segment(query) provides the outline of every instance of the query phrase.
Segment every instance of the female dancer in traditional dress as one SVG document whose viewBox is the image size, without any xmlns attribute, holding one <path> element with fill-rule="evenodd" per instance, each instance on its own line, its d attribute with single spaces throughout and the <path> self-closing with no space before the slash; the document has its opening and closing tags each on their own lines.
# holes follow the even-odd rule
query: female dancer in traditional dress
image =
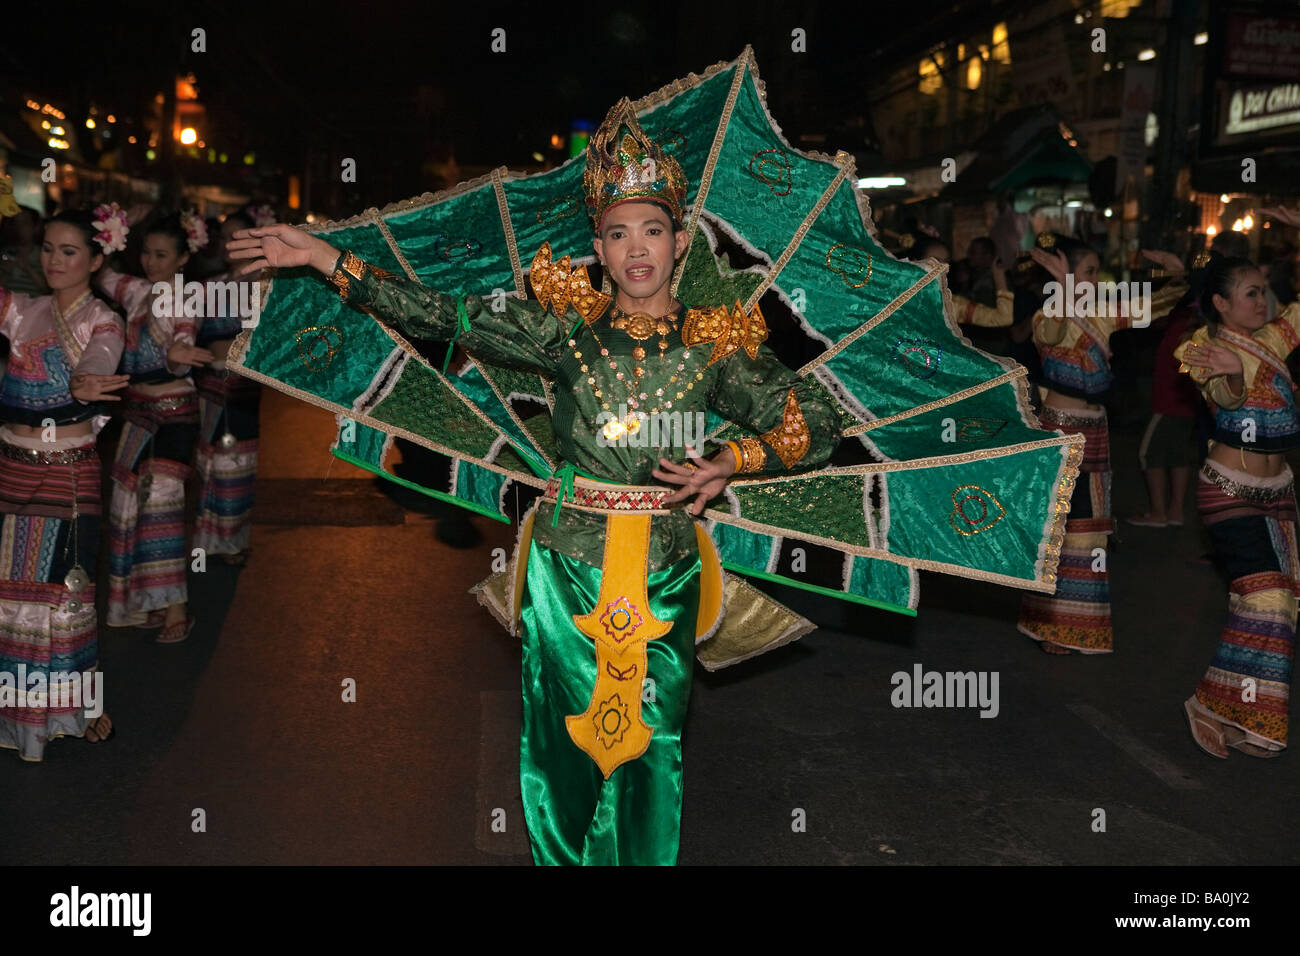
<svg viewBox="0 0 1300 956">
<path fill-rule="evenodd" d="M 1214 439 L 1198 479 L 1197 506 L 1212 540 L 1218 562 L 1229 578 L 1228 618 L 1211 664 L 1184 707 L 1196 744 L 1215 757 L 1227 758 L 1229 746 L 1260 758 L 1275 756 L 1287 745 L 1289 699 L 1300 576 L 1300 557 L 1297 553 L 1295 479 L 1284 454 L 1300 444 L 1300 420 L 1286 359 L 1300 344 L 1300 303 L 1293 303 L 1271 322 L 1267 318 L 1266 282 L 1260 271 L 1246 258 L 1213 257 L 1206 271 L 1201 299 L 1202 314 L 1207 321 L 1175 353 L 1202 391 L 1214 415 Z"/>
<path fill-rule="evenodd" d="M 251 531 L 251 512 L 258 453 L 260 385 L 226 369 L 225 360 L 231 344 L 242 329 L 237 282 L 251 282 L 257 277 L 242 280 L 229 270 L 206 281 L 220 288 L 223 294 L 207 298 L 218 303 L 215 315 L 206 315 L 197 323 L 197 345 L 211 352 L 213 359 L 208 365 L 195 367 L 194 377 L 199 399 L 199 430 L 195 466 L 200 479 L 194 545 L 236 566 L 246 563 Z M 235 231 L 259 225 L 248 210 L 228 214 L 220 228 L 222 260 L 232 265 L 225 246 Z"/>
<path fill-rule="evenodd" d="M 1113 642 L 1106 546 L 1113 528 L 1108 428 L 1104 401 L 1112 383 L 1109 340 L 1113 333 L 1133 326 L 1133 314 L 1156 318 L 1174 304 L 1188 288 L 1181 280 L 1171 281 L 1139 307 L 1110 308 L 1111 298 L 1096 295 L 1100 259 L 1095 251 L 1077 240 L 1043 234 L 1032 256 L 1056 280 L 1058 293 L 1034 315 L 1034 339 L 1042 359 L 1043 407 L 1038 416 L 1044 428 L 1082 434 L 1087 442 L 1069 513 L 1058 572 L 1058 586 L 1055 595 L 1026 594 L 1022 599 L 1018 629 L 1050 653 L 1111 653 Z M 1185 271 L 1182 262 L 1171 253 L 1143 250 L 1143 254 L 1175 276 Z M 1090 296 L 1097 305 L 1078 315 L 1070 291 Z M 1054 297 L 1059 307 L 1048 308 Z"/>
<path fill-rule="evenodd" d="M 616 299 L 580 285 L 586 270 L 573 273 L 549 261 L 549 246 L 534 260 L 533 287 L 550 305 L 513 298 L 497 313 L 490 297 L 448 295 L 386 272 L 295 228 L 254 229 L 231 244 L 254 267 L 312 266 L 331 278 L 344 298 L 413 337 L 456 340 L 470 353 L 497 365 L 536 370 L 554 380 L 558 447 L 565 466 L 525 525 L 516 572 L 522 594 L 523 667 L 522 794 L 534 859 L 537 863 L 671 864 L 677 856 L 683 782 L 681 742 L 697 637 L 707 633 L 719 613 L 720 564 L 710 538 L 675 502 L 694 498 L 689 510 L 698 515 L 735 472 L 774 474 L 824 463 L 839 441 L 837 414 L 810 379 L 797 378 L 762 343 L 768 332 L 758 310 L 689 308 L 670 295 L 674 264 L 688 246 L 682 213 L 688 186 L 679 164 L 645 136 L 628 99 L 613 108 L 588 146 L 586 200 L 596 234 L 593 247 L 618 290 Z M 671 450 L 623 440 L 649 425 L 641 416 L 692 416 L 709 408 L 761 435 L 726 444 L 713 458 L 678 464 L 689 455 L 679 427 Z M 576 291 L 583 318 L 564 305 Z M 643 701 L 642 688 L 650 679 L 655 693 Z M 682 487 L 670 493 L 651 478 Z"/>
<path fill-rule="evenodd" d="M 105 254 L 125 246 L 126 216 L 115 208 L 64 212 L 47 221 L 41 255 L 42 267 L 52 294 L 35 298 L 0 288 L 0 332 L 11 341 L 10 358 L 0 386 L 0 514 L 0 669 L 16 687 L 44 685 L 46 696 L 15 707 L 0 697 L 0 748 L 17 749 L 22 760 L 41 761 L 47 741 L 58 736 L 83 736 L 94 742 L 112 734 L 112 722 L 102 713 L 88 720 L 84 703 L 71 696 L 79 675 L 98 667 L 95 579 L 102 480 L 94 437 L 106 419 L 97 403 L 120 400 L 113 393 L 127 385 L 128 376 L 115 374 L 122 352 L 125 332 L 120 317 L 91 291 L 91 276 L 102 266 Z"/>
<path fill-rule="evenodd" d="M 995 259 L 992 267 L 993 283 L 995 290 L 996 304 L 990 307 L 956 293 L 950 293 L 958 323 L 988 328 L 1011 326 L 1014 321 L 1014 294 L 1009 291 L 1005 273 L 1000 260 Z M 902 236 L 901 257 L 914 261 L 926 258 L 932 258 L 942 263 L 950 263 L 951 251 L 942 240 L 924 233 L 909 234 Z"/>
<path fill-rule="evenodd" d="M 125 420 L 111 474 L 113 481 L 109 512 L 110 558 L 107 624 L 116 627 L 162 628 L 158 643 L 183 641 L 195 622 L 187 614 L 187 551 L 185 547 L 185 487 L 198 429 L 198 402 L 189 367 L 213 361 L 212 352 L 194 346 L 194 319 L 185 317 L 184 301 L 174 298 L 171 285 L 192 254 L 207 242 L 204 221 L 192 212 L 158 217 L 146 228 L 141 258 L 145 278 L 123 275 L 104 268 L 98 278 L 99 287 L 125 309 L 128 319 L 122 371 L 131 377 L 122 408 Z M 154 293 L 155 282 L 169 286 L 161 297 Z"/>
</svg>

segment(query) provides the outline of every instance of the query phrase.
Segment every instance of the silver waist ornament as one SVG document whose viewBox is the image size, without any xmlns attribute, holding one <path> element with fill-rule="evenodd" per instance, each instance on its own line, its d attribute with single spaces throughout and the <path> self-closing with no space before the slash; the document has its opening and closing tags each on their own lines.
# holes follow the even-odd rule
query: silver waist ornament
<svg viewBox="0 0 1300 956">
<path fill-rule="evenodd" d="M 82 595 L 91 583 L 88 573 L 79 563 L 79 543 L 78 524 L 79 514 L 75 464 L 70 464 L 73 471 L 73 496 L 72 523 L 68 540 L 65 542 L 64 555 L 65 563 L 69 556 L 69 545 L 71 545 L 73 565 L 64 578 L 65 587 L 72 595 L 66 603 L 65 609 L 70 612 L 80 611 L 83 606 Z"/>
</svg>

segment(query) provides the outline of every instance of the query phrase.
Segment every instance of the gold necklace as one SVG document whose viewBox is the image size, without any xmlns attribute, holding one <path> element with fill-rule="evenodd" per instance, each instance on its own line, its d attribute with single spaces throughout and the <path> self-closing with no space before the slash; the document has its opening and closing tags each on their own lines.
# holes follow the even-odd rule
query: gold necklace
<svg viewBox="0 0 1300 956">
<path fill-rule="evenodd" d="M 648 393 L 639 392 L 641 369 L 637 367 L 637 376 L 633 384 L 629 384 L 616 361 L 609 358 L 609 352 L 592 327 L 591 332 L 602 358 L 606 359 L 611 370 L 616 372 L 615 378 L 623 382 L 628 391 L 627 405 L 630 410 L 623 420 L 616 418 L 607 421 L 601 430 L 607 440 L 616 441 L 626 434 L 635 434 L 641 428 L 641 419 L 672 408 L 673 402 L 681 400 L 704 376 L 706 366 L 701 368 L 692 380 L 660 407 L 643 413 L 638 410 L 640 401 L 648 399 Z M 584 361 L 575 338 L 570 338 L 568 342 L 596 399 L 601 402 L 602 411 L 610 411 L 610 404 L 601 390 L 591 369 Z M 689 349 L 685 349 L 675 371 L 665 386 L 655 390 L 655 396 L 662 399 L 667 391 L 677 382 L 691 353 Z"/>
<path fill-rule="evenodd" d="M 671 332 L 677 332 L 676 313 L 681 304 L 677 303 L 666 314 L 656 317 L 644 312 L 627 313 L 615 303 L 611 310 L 611 328 L 623 331 L 639 343 L 648 340 L 656 333 L 660 336 L 659 349 L 661 363 L 665 360 L 668 344 L 666 336 Z M 633 358 L 639 363 L 644 360 L 646 353 L 644 348 L 639 344 L 633 349 Z M 638 365 L 636 370 L 638 379 L 644 374 L 644 369 Z"/>
</svg>

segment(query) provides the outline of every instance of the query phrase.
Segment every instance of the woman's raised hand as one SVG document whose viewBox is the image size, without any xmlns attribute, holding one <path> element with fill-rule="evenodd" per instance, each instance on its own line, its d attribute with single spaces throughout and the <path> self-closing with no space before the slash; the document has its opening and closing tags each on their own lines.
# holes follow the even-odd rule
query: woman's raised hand
<svg viewBox="0 0 1300 956">
<path fill-rule="evenodd" d="M 1280 207 L 1274 207 L 1262 208 L 1258 210 L 1260 214 L 1276 220 L 1286 225 L 1293 227 L 1300 227 L 1300 210 L 1293 210 Z"/>
<path fill-rule="evenodd" d="M 1144 257 L 1155 263 L 1172 275 L 1179 275 L 1186 271 L 1182 259 L 1174 253 L 1160 250 L 1150 250 L 1144 249 L 1140 251 Z"/>
<path fill-rule="evenodd" d="M 1240 375 L 1243 371 L 1242 359 L 1232 350 L 1216 345 L 1201 345 L 1193 342 L 1184 352 L 1183 361 L 1187 364 L 1207 368 L 1216 375 Z"/>
<path fill-rule="evenodd" d="M 237 231 L 225 246 L 231 260 L 253 260 L 238 270 L 238 275 L 245 275 L 268 267 L 279 268 L 313 265 L 327 276 L 338 256 L 338 251 L 323 241 L 287 224 L 278 224 Z"/>
<path fill-rule="evenodd" d="M 1064 283 L 1066 274 L 1070 271 L 1067 257 L 1058 250 L 1049 251 L 1036 247 L 1029 251 L 1034 261 L 1044 268 L 1057 282 Z"/>
</svg>

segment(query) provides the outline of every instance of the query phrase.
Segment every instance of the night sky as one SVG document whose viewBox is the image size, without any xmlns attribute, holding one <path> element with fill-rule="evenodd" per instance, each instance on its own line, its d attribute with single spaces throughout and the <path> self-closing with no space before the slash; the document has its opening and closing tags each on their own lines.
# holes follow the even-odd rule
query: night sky
<svg viewBox="0 0 1300 956">
<path fill-rule="evenodd" d="M 598 123 L 619 96 L 638 97 L 692 71 L 738 56 L 746 43 L 753 45 L 774 116 L 795 145 L 868 156 L 872 145 L 865 98 L 887 69 L 944 28 L 931 16 L 909 25 L 900 24 L 897 4 L 883 5 L 889 15 L 869 15 L 870 3 L 848 7 L 762 2 L 743 4 L 465 4 L 450 13 L 434 13 L 435 4 L 393 3 L 229 4 L 208 0 L 176 8 L 135 2 L 87 5 L 52 34 L 50 16 L 27 9 L 5 14 L 8 28 L 0 37 L 0 71 L 13 86 L 65 102 L 74 111 L 94 101 L 127 114 L 140 113 L 173 72 L 194 71 L 208 116 L 207 143 L 234 153 L 250 149 L 292 172 L 309 156 L 355 156 L 361 171 L 385 169 L 391 189 L 415 186 L 420 164 L 454 151 L 461 166 L 521 165 L 579 118 Z M 988 19 L 990 4 L 945 4 L 947 25 L 977 5 Z M 207 53 L 190 52 L 190 30 L 207 30 Z M 808 53 L 791 52 L 791 29 L 806 29 Z M 507 53 L 490 52 L 492 28 L 505 28 Z M 800 144 L 804 132 L 824 134 L 825 143 Z"/>
</svg>

